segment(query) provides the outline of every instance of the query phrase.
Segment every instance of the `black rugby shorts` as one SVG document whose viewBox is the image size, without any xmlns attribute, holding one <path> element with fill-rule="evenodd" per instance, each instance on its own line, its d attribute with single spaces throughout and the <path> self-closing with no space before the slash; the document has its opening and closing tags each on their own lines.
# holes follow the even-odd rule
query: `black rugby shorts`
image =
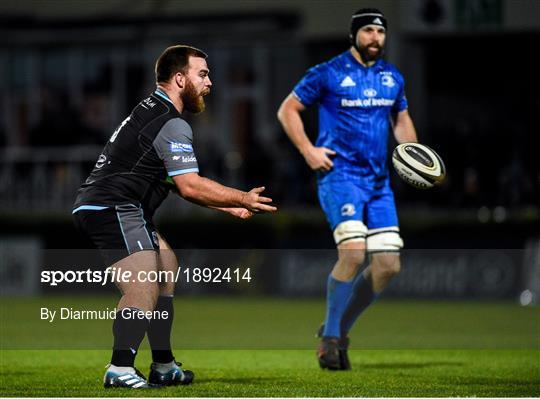
<svg viewBox="0 0 540 399">
<path fill-rule="evenodd" d="M 106 265 L 109 266 L 128 256 L 133 253 L 144 250 L 159 250 L 159 242 L 156 228 L 150 219 L 145 218 L 143 209 L 132 204 L 126 204 L 112 207 L 102 210 L 80 210 L 73 215 L 76 227 L 99 249 Z"/>
</svg>

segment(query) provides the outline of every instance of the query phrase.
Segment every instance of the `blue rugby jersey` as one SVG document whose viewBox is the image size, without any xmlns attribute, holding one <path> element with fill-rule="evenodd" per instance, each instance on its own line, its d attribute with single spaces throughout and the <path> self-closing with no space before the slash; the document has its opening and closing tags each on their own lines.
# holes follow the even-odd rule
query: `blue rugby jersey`
<svg viewBox="0 0 540 399">
<path fill-rule="evenodd" d="M 391 114 L 403 111 L 407 108 L 403 77 L 396 67 L 382 60 L 378 60 L 373 66 L 366 68 L 357 61 L 349 50 L 324 63 L 317 65 L 310 69 L 294 89 L 293 94 L 306 107 L 319 102 L 319 133 L 316 145 L 333 149 L 337 154 L 333 159 L 334 167 L 329 173 L 318 173 L 319 181 L 359 180 L 367 183 L 379 181 L 388 176 L 387 161 L 387 145 Z"/>
</svg>

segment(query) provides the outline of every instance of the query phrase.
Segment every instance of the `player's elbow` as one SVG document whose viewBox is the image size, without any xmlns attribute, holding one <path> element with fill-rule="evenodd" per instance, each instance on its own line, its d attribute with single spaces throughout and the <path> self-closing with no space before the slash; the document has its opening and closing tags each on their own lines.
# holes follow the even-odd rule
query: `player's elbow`
<svg viewBox="0 0 540 399">
<path fill-rule="evenodd" d="M 197 181 L 198 175 L 194 176 L 182 175 L 184 176 L 179 176 L 174 178 L 174 180 L 180 196 L 187 200 L 192 201 L 198 198 L 199 191 Z"/>
<path fill-rule="evenodd" d="M 294 113 L 299 114 L 300 109 L 296 109 L 290 97 L 287 97 L 282 103 L 279 108 L 277 112 L 277 118 L 283 125 L 286 124 L 287 120 L 289 120 Z"/>
<path fill-rule="evenodd" d="M 278 110 L 276 115 L 278 120 L 283 124 L 284 123 L 286 110 L 285 109 L 285 103 L 282 103 Z"/>
</svg>

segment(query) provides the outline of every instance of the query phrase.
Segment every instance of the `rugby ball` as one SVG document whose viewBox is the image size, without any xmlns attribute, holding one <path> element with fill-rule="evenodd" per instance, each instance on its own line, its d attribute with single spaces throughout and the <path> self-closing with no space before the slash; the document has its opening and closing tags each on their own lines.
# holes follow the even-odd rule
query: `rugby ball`
<svg viewBox="0 0 540 399">
<path fill-rule="evenodd" d="M 404 143 L 397 146 L 394 150 L 392 156 L 392 162 L 395 169 L 399 176 L 406 182 L 412 186 L 421 189 L 427 189 L 442 183 L 445 177 L 446 172 L 444 164 L 439 155 L 432 149 L 425 145 L 417 143 Z"/>
</svg>

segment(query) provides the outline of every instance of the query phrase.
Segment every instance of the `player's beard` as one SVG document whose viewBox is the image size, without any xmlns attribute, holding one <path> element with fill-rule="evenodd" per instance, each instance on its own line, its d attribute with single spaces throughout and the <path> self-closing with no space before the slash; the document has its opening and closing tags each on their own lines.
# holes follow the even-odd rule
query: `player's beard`
<svg viewBox="0 0 540 399">
<path fill-rule="evenodd" d="M 186 84 L 184 90 L 181 95 L 181 97 L 184 107 L 184 109 L 191 113 L 196 114 L 203 112 L 205 108 L 204 96 L 208 94 L 210 91 L 208 88 L 204 89 L 201 93 L 197 93 L 196 89 L 192 82 L 188 79 L 186 79 Z"/>
<path fill-rule="evenodd" d="M 384 51 L 384 47 L 381 47 L 379 44 L 375 43 L 370 43 L 370 44 L 362 46 L 363 45 L 359 45 L 358 50 L 361 57 L 364 62 L 369 62 L 376 61 L 381 58 L 382 58 Z M 370 47 L 378 48 L 378 52 L 374 54 L 370 53 L 369 50 Z"/>
</svg>

